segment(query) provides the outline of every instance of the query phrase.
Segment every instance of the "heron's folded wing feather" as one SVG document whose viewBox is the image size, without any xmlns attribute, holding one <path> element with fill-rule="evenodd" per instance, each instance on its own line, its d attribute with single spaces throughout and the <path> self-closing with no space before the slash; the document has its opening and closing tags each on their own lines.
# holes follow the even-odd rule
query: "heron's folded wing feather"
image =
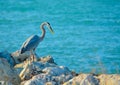
<svg viewBox="0 0 120 85">
<path fill-rule="evenodd" d="M 25 41 L 21 47 L 21 49 L 30 50 L 30 47 L 32 49 L 36 47 L 36 46 L 39 41 L 39 36 L 35 35 L 34 35 L 32 36 L 31 36 Z"/>
</svg>

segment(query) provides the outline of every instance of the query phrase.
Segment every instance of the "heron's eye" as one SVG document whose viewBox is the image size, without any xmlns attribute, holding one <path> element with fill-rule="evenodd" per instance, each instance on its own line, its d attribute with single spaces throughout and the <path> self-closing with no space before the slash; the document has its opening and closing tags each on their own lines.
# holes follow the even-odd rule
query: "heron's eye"
<svg viewBox="0 0 120 85">
<path fill-rule="evenodd" d="M 50 25 L 49 21 L 48 23 L 47 21 L 48 25 Z"/>
</svg>

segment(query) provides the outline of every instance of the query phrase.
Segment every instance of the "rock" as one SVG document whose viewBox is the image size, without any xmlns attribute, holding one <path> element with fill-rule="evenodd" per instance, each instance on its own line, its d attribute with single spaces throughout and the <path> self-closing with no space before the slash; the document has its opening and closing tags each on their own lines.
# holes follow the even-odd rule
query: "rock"
<svg viewBox="0 0 120 85">
<path fill-rule="evenodd" d="M 79 75 L 70 80 L 63 84 L 66 85 L 80 85 L 81 81 L 87 77 L 89 75 L 87 74 L 79 74 Z"/>
<path fill-rule="evenodd" d="M 19 85 L 20 83 L 20 79 L 13 67 L 11 67 L 9 63 L 4 59 L 0 58 L 0 82 L 4 83 L 1 85 Z"/>
<path fill-rule="evenodd" d="M 67 81 L 68 79 L 72 78 L 72 75 L 63 75 L 65 74 L 58 76 L 52 76 L 48 74 L 42 73 L 40 74 L 35 76 L 31 79 L 27 81 L 22 82 L 22 85 L 47 85 L 48 83 L 48 82 L 53 84 L 51 85 L 60 85 Z"/>
<path fill-rule="evenodd" d="M 2 58 L 6 59 L 8 63 L 12 66 L 14 66 L 16 64 L 14 58 L 10 55 L 11 54 L 6 51 L 2 51 L 4 52 L 0 52 L 0 58 Z"/>
<path fill-rule="evenodd" d="M 54 64 L 49 63 L 45 62 L 47 63 L 36 62 L 31 63 L 27 68 L 24 69 L 26 69 L 25 72 L 24 71 L 22 75 L 23 75 L 26 81 L 26 77 L 28 79 L 32 78 L 32 76 L 42 73 L 43 73 L 53 76 L 58 76 L 63 74 L 68 75 L 66 74 L 71 74 L 72 76 L 72 74 L 68 68 L 66 67 L 60 66 L 60 67 Z"/>
<path fill-rule="evenodd" d="M 27 59 L 31 60 L 33 60 L 29 58 L 34 55 L 31 55 L 31 52 L 30 51 L 26 51 L 25 53 L 20 54 L 19 50 L 16 51 L 12 53 L 11 52 L 11 57 L 12 55 L 14 59 L 17 64 L 19 64 L 23 62 Z M 34 54 L 36 54 L 34 56 L 37 62 L 37 60 L 38 56 L 35 52 Z"/>
<path fill-rule="evenodd" d="M 21 82 L 21 85 L 120 85 L 120 75 L 116 75 L 110 74 L 112 75 L 104 74 L 99 75 L 91 74 L 85 74 L 83 73 L 78 75 L 77 73 L 76 75 L 76 72 L 71 71 L 66 67 L 62 66 L 58 66 L 54 61 L 52 57 L 48 56 L 46 57 L 40 58 L 39 60 L 34 62 L 30 63 L 26 61 L 26 63 L 22 63 L 21 66 L 19 63 L 18 67 L 22 67 L 23 69 L 20 73 L 20 75 L 23 75 L 19 77 L 22 77 L 20 78 L 24 81 Z"/>
<path fill-rule="evenodd" d="M 99 85 L 100 84 L 101 85 L 120 85 L 120 75 L 112 74 L 110 75 L 106 74 L 102 74 L 97 77 L 100 81 Z"/>
<path fill-rule="evenodd" d="M 55 60 L 50 56 L 46 56 L 48 57 L 43 57 L 39 58 L 39 61 L 44 62 L 52 63 L 57 64 L 53 61 Z"/>
<path fill-rule="evenodd" d="M 80 85 L 99 85 L 99 80 L 92 75 L 91 74 L 89 75 L 80 82 Z"/>
<path fill-rule="evenodd" d="M 54 82 L 48 82 L 44 85 L 56 85 L 56 83 Z"/>
<path fill-rule="evenodd" d="M 32 63 L 27 67 L 28 68 L 24 71 L 26 72 L 23 72 L 24 78 L 23 80 L 26 80 L 22 82 L 21 85 L 35 85 L 33 84 L 38 85 L 49 85 L 47 84 L 55 85 L 59 85 L 73 78 L 72 72 L 66 67 L 62 66 L 57 66 L 56 64 L 52 63 L 37 61 Z M 28 78 L 27 80 L 25 79 Z"/>
<path fill-rule="evenodd" d="M 32 63 L 36 69 L 41 69 L 42 70 L 47 67 L 54 67 L 58 66 L 53 63 L 51 63 L 45 62 L 45 63 L 38 61 L 39 62 L 34 62 Z"/>
<path fill-rule="evenodd" d="M 50 75 L 55 76 L 59 76 L 63 74 L 68 75 L 66 74 L 71 74 L 71 72 L 67 67 L 61 66 L 58 66 L 54 67 L 45 67 L 47 68 L 43 69 L 43 73 L 44 72 Z"/>
<path fill-rule="evenodd" d="M 112 74 L 103 74 L 99 75 L 85 74 L 79 74 L 79 75 L 70 80 L 63 84 L 64 85 L 120 85 L 120 75 L 116 74 L 118 75 Z"/>
<path fill-rule="evenodd" d="M 16 51 L 12 53 L 11 52 L 11 57 L 12 55 L 14 59 L 17 64 L 18 64 L 24 61 L 28 58 L 29 58 L 30 54 L 30 52 L 28 51 L 24 52 L 26 53 L 20 54 L 18 50 Z"/>
<path fill-rule="evenodd" d="M 34 62 L 33 62 L 29 64 L 26 63 L 24 69 L 20 72 L 20 76 L 22 80 L 26 80 L 27 78 L 27 80 L 31 78 L 32 78 L 32 76 L 42 73 L 43 73 L 43 69 L 47 67 L 55 67 L 56 65 L 55 64 L 51 64 L 46 62 L 47 63 L 43 63 L 39 61 L 37 62 L 38 61 Z"/>
</svg>

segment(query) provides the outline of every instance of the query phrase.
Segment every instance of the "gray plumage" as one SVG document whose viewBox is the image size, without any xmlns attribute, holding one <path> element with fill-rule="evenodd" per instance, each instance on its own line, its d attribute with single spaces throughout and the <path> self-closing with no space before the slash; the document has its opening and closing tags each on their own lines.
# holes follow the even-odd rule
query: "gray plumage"
<svg viewBox="0 0 120 85">
<path fill-rule="evenodd" d="M 33 50 L 33 52 L 38 45 L 40 41 L 39 37 L 40 39 L 40 37 L 36 35 L 32 35 L 34 36 L 29 37 L 23 44 L 20 51 L 21 54 L 27 51 Z"/>
</svg>

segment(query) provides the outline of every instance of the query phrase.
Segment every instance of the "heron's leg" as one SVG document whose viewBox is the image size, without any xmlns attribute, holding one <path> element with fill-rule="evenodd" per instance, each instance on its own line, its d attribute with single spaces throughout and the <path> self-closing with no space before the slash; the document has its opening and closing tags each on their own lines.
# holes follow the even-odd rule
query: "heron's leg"
<svg viewBox="0 0 120 85">
<path fill-rule="evenodd" d="M 33 51 L 31 51 L 30 59 L 31 63 L 34 62 L 35 58 L 35 55 Z"/>
<path fill-rule="evenodd" d="M 30 65 L 32 62 L 32 58 L 33 54 L 32 56 L 32 51 L 30 51 L 30 56 L 28 58 L 28 64 Z"/>
<path fill-rule="evenodd" d="M 31 64 L 33 60 L 32 61 L 33 54 L 31 50 L 30 53 L 31 53 L 29 58 L 30 62 Z"/>
<path fill-rule="evenodd" d="M 32 56 L 31 59 L 33 63 L 34 61 L 34 52 L 32 50 Z"/>
<path fill-rule="evenodd" d="M 36 56 L 33 50 L 32 53 L 32 62 L 38 61 L 37 60 Z"/>
<path fill-rule="evenodd" d="M 35 67 L 33 63 L 32 62 L 36 61 L 35 60 L 35 56 L 33 51 L 31 51 L 30 61 L 31 61 L 31 64 L 32 68 L 31 66 L 32 70 L 36 68 Z"/>
</svg>

